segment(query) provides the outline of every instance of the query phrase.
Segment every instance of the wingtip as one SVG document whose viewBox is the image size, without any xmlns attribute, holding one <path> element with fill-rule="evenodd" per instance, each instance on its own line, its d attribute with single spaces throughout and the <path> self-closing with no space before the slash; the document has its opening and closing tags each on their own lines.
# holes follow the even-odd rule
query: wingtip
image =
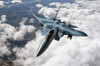
<svg viewBox="0 0 100 66">
<path fill-rule="evenodd" d="M 88 36 L 85 32 L 84 35 L 84 36 Z"/>
<path fill-rule="evenodd" d="M 79 31 L 80 32 L 82 36 L 88 36 L 86 33 Z"/>
<path fill-rule="evenodd" d="M 84 36 L 89 36 L 87 34 Z"/>
</svg>

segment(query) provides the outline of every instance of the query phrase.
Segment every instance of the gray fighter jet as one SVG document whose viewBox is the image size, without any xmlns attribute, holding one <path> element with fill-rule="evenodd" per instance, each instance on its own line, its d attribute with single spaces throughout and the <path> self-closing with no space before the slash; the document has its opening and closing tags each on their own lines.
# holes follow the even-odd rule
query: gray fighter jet
<svg viewBox="0 0 100 66">
<path fill-rule="evenodd" d="M 33 15 L 40 23 L 40 25 L 44 26 L 43 35 L 46 35 L 45 39 L 43 41 L 40 45 L 37 52 L 37 57 L 41 55 L 42 53 L 46 51 L 47 47 L 48 48 L 52 41 L 54 39 L 58 41 L 61 40 L 59 39 L 65 35 L 68 35 L 68 38 L 72 39 L 72 36 L 87 36 L 87 34 L 81 31 L 79 31 L 73 28 L 78 28 L 78 27 L 71 24 L 70 23 L 71 19 L 70 18 L 69 24 L 64 23 L 66 22 L 61 22 L 61 20 L 57 19 L 57 16 L 59 11 L 61 7 L 60 6 L 54 18 L 52 19 L 50 19 L 38 17 L 33 13 Z M 72 16 L 71 17 L 72 19 Z"/>
</svg>

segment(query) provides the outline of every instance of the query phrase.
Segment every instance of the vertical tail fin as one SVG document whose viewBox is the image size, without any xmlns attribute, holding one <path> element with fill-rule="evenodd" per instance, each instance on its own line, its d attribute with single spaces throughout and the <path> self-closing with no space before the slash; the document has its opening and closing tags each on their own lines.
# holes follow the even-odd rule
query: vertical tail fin
<svg viewBox="0 0 100 66">
<path fill-rule="evenodd" d="M 58 13 L 61 7 L 60 5 L 59 8 L 53 20 L 55 21 L 57 18 Z"/>
<path fill-rule="evenodd" d="M 70 28 L 70 24 L 74 11 L 73 11 L 70 19 L 68 25 Z"/>
</svg>

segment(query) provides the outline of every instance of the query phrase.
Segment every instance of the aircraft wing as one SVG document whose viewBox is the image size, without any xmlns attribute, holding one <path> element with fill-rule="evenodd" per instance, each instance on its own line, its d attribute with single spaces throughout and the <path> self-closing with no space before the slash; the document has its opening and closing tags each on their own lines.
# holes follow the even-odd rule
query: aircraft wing
<svg viewBox="0 0 100 66">
<path fill-rule="evenodd" d="M 80 31 L 73 29 L 66 29 L 64 33 L 67 35 L 78 36 L 87 36 L 87 34 L 81 31 Z"/>
<path fill-rule="evenodd" d="M 87 34 L 81 31 L 74 30 L 76 31 L 71 33 L 73 36 L 87 36 Z"/>
<path fill-rule="evenodd" d="M 46 28 L 44 28 L 42 33 L 43 35 L 47 35 L 47 33 L 52 29 Z"/>
<path fill-rule="evenodd" d="M 46 25 L 53 24 L 55 22 L 53 20 L 45 18 L 38 17 L 33 13 L 31 14 L 41 23 L 45 26 Z"/>
</svg>

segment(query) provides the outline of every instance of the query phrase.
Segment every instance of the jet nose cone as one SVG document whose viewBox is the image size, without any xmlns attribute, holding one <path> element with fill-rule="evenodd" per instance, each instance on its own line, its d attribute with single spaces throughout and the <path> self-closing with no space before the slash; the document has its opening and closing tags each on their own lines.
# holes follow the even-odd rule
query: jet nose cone
<svg viewBox="0 0 100 66">
<path fill-rule="evenodd" d="M 50 43 L 45 39 L 44 40 L 40 45 L 37 51 L 37 56 L 36 54 L 37 57 L 44 53 L 48 47 Z"/>
<path fill-rule="evenodd" d="M 36 57 L 40 56 L 39 52 L 36 56 Z"/>
</svg>

